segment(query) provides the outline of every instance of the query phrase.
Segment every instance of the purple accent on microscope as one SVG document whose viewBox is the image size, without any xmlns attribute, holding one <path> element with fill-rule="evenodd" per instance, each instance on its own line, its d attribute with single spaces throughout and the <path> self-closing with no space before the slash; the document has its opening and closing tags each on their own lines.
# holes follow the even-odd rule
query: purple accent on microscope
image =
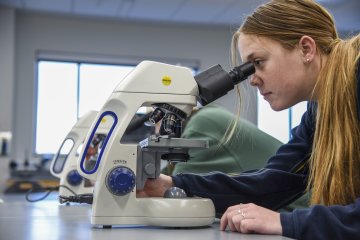
<svg viewBox="0 0 360 240">
<path fill-rule="evenodd" d="M 89 139 L 84 149 L 80 164 L 80 167 L 83 172 L 87 174 L 92 174 L 96 172 L 99 166 L 102 156 L 103 153 L 108 141 L 112 134 L 114 129 L 117 124 L 118 120 L 117 116 L 114 112 L 110 111 L 104 111 L 100 116 L 97 121 L 95 126 L 92 131 Z M 91 170 L 87 170 L 84 168 L 84 164 L 87 152 L 93 139 L 96 132 L 104 116 L 106 116 L 109 115 L 113 117 L 114 121 L 113 125 L 111 127 L 109 132 L 106 137 L 102 146 L 102 150 L 101 150 L 97 160 L 96 161 L 95 167 Z"/>
</svg>

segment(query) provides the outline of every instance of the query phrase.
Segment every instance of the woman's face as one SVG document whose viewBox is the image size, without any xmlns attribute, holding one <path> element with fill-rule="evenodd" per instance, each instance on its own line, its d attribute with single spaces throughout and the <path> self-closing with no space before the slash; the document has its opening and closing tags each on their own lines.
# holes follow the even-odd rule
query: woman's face
<svg viewBox="0 0 360 240">
<path fill-rule="evenodd" d="M 286 49 L 277 42 L 270 39 L 241 33 L 238 40 L 238 45 L 241 58 L 243 62 L 251 61 L 255 63 L 256 71 L 251 77 L 250 83 L 258 88 L 260 93 L 269 104 L 273 110 L 280 111 L 290 107 L 302 101 L 310 100 L 316 80 L 316 76 L 306 62 L 304 62 L 304 55 L 299 46 L 291 50 Z"/>
</svg>

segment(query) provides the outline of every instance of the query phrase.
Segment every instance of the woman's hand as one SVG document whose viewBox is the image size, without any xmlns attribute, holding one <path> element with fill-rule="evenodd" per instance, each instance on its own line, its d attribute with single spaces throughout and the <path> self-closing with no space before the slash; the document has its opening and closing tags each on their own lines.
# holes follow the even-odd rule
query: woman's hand
<svg viewBox="0 0 360 240">
<path fill-rule="evenodd" d="M 228 227 L 232 231 L 237 231 L 241 233 L 252 233 L 269 234 L 273 234 L 282 235 L 282 228 L 280 220 L 280 215 L 279 213 L 256 205 L 252 203 L 247 204 L 241 204 L 229 207 L 223 215 L 220 222 L 220 230 L 224 231 Z"/>
<path fill-rule="evenodd" d="M 137 190 L 137 197 L 163 197 L 164 194 L 167 189 L 173 186 L 172 178 L 171 177 L 166 175 L 160 174 L 159 178 L 155 179 L 147 179 L 147 180 L 143 189 L 141 190 Z"/>
</svg>

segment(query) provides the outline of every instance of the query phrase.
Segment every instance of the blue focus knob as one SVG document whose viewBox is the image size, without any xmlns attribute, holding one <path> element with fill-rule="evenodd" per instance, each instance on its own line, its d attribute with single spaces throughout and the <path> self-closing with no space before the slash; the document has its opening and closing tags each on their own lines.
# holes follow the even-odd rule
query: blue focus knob
<svg viewBox="0 0 360 240">
<path fill-rule="evenodd" d="M 67 175 L 67 179 L 66 177 L 68 183 L 72 186 L 76 186 L 80 185 L 83 179 L 83 177 L 79 174 L 77 170 L 73 169 L 75 170 L 71 170 Z"/>
<path fill-rule="evenodd" d="M 106 179 L 106 185 L 109 191 L 115 195 L 121 196 L 125 195 L 129 193 L 134 189 L 135 185 L 135 176 L 134 172 L 130 169 L 126 167 L 116 167 L 109 172 Z"/>
</svg>

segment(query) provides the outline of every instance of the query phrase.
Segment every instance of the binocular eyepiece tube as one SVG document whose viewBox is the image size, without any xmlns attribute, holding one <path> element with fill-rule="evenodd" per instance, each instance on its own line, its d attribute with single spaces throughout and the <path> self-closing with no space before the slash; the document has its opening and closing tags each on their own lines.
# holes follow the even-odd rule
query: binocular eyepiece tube
<svg viewBox="0 0 360 240">
<path fill-rule="evenodd" d="M 232 69 L 229 73 L 224 70 L 220 65 L 216 65 L 195 76 L 195 79 L 198 85 L 199 91 L 199 101 L 202 105 L 206 105 L 211 102 L 225 95 L 229 91 L 233 89 L 235 85 L 247 79 L 251 75 L 255 72 L 255 67 L 253 62 L 247 62 L 243 64 Z"/>
</svg>

